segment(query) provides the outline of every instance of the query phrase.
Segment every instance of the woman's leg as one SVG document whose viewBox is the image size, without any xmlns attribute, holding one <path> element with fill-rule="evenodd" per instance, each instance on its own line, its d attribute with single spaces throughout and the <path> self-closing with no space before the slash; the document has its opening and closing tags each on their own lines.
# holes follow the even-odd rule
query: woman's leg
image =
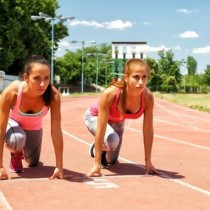
<svg viewBox="0 0 210 210">
<path fill-rule="evenodd" d="M 23 149 L 24 155 L 24 157 L 27 163 L 31 166 L 35 166 L 38 164 L 40 156 L 42 139 L 42 129 L 38 130 L 23 130 L 19 124 L 15 121 L 11 119 L 9 119 L 6 134 L 6 147 L 13 153 L 21 153 Z"/>
<path fill-rule="evenodd" d="M 29 166 L 34 166 L 38 165 L 40 157 L 42 141 L 42 129 L 38 130 L 25 130 L 26 136 L 27 138 L 25 146 L 23 149 L 24 151 L 24 155 L 25 159 Z"/>
<path fill-rule="evenodd" d="M 121 146 L 123 132 L 124 130 L 124 122 L 118 123 L 111 123 L 111 122 L 107 124 L 106 132 L 104 138 L 104 142 L 103 151 L 105 151 L 107 152 L 106 157 L 108 163 L 114 163 L 117 161 L 119 154 Z M 95 136 L 96 131 L 97 127 L 97 116 L 92 116 L 89 110 L 87 110 L 85 114 L 85 123 L 89 131 Z"/>
<path fill-rule="evenodd" d="M 109 125 L 106 127 L 111 127 L 113 129 L 112 132 L 106 132 L 106 139 L 107 145 L 110 145 L 110 151 L 107 151 L 106 158 L 108 163 L 113 164 L 117 162 L 119 155 L 121 147 L 123 134 L 124 130 L 124 122 L 117 123 L 109 122 Z"/>
<path fill-rule="evenodd" d="M 11 152 L 10 171 L 13 172 L 18 173 L 22 173 L 23 171 L 23 167 L 22 163 L 23 155 L 22 150 L 25 145 L 26 140 L 26 136 L 25 132 L 18 123 L 11 119 L 9 119 L 8 122 L 5 138 L 6 139 L 5 144 L 5 145 L 9 150 Z"/>
<path fill-rule="evenodd" d="M 18 153 L 22 151 L 22 149 L 25 145 L 26 140 L 26 136 L 25 132 L 17 122 L 9 118 L 6 133 L 6 147 L 13 153 Z"/>
</svg>

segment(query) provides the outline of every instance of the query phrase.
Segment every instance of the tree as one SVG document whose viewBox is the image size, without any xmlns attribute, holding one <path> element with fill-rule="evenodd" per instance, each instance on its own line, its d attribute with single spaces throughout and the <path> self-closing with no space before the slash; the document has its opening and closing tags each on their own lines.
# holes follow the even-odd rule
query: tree
<svg viewBox="0 0 210 210">
<path fill-rule="evenodd" d="M 102 44 L 98 46 L 89 46 L 84 48 L 84 61 L 83 65 L 84 71 L 84 81 L 86 81 L 86 85 L 88 83 L 96 83 L 97 56 L 98 53 L 98 84 L 101 85 L 105 84 L 106 75 L 104 74 L 106 70 L 106 62 L 110 61 L 111 59 L 111 55 L 110 51 L 111 45 Z M 81 81 L 82 58 L 82 50 L 80 49 L 74 52 L 72 51 L 68 51 L 62 58 L 57 58 L 55 61 L 55 74 L 60 75 L 61 79 L 61 83 L 71 84 L 75 84 Z"/>
<path fill-rule="evenodd" d="M 187 65 L 188 75 L 193 75 L 194 76 L 196 74 L 197 70 L 197 61 L 193 58 L 195 57 L 189 56 L 187 58 Z"/>
<path fill-rule="evenodd" d="M 45 57 L 50 61 L 51 51 L 51 24 L 43 20 L 32 21 L 31 15 L 38 15 L 40 11 L 45 13 L 53 17 L 55 16 L 55 12 L 58 7 L 58 3 L 57 0 L 31 0 L 30 2 L 27 0 L 0 0 L 0 47 L 3 48 L 0 52 L 0 69 L 10 74 L 17 75 L 22 68 L 24 61 L 29 55 L 34 54 L 39 54 Z M 68 35 L 67 28 L 63 24 L 59 23 L 55 25 L 55 36 L 54 40 L 55 44 L 55 49 L 57 46 L 57 42 L 61 39 Z"/>
<path fill-rule="evenodd" d="M 207 65 L 207 66 L 204 73 L 203 80 L 202 80 L 204 84 L 208 85 L 209 87 L 210 85 L 210 65 Z"/>
<path fill-rule="evenodd" d="M 57 58 L 55 63 L 55 67 L 56 71 L 55 74 L 59 75 L 61 79 L 60 83 L 61 82 L 63 84 L 75 83 L 76 84 L 79 80 L 80 82 L 81 70 L 81 50 L 77 50 L 77 52 L 76 53 L 69 51 L 61 58 Z"/>
<path fill-rule="evenodd" d="M 157 61 L 155 59 L 147 57 L 145 61 L 146 61 L 150 69 L 150 76 L 149 80 L 148 85 L 152 91 L 159 91 L 160 89 L 160 87 L 162 83 L 162 78 L 160 76 L 158 65 Z"/>
<path fill-rule="evenodd" d="M 173 91 L 177 91 L 178 86 L 181 84 L 181 79 L 180 68 L 182 64 L 182 61 L 175 61 L 174 58 L 174 52 L 173 54 L 172 50 L 166 51 L 162 50 L 158 52 L 159 57 L 160 55 L 159 64 L 159 68 L 160 76 L 162 79 L 162 88 L 164 88 L 164 91 L 170 92 Z"/>
</svg>

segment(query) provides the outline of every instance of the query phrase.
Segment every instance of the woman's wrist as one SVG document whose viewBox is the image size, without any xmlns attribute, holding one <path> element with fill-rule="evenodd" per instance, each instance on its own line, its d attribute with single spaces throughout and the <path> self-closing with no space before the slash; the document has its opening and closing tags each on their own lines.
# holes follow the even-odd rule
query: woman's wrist
<svg viewBox="0 0 210 210">
<path fill-rule="evenodd" d="M 151 162 L 151 159 L 149 158 L 145 158 L 145 162 Z"/>
</svg>

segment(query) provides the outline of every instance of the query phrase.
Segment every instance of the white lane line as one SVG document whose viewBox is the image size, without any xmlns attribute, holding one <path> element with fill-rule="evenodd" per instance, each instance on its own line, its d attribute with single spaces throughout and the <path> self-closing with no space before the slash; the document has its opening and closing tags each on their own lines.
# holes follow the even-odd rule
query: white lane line
<svg viewBox="0 0 210 210">
<path fill-rule="evenodd" d="M 159 176 L 167 179 L 174 182 L 186 187 L 197 191 L 210 196 L 210 191 L 205 190 L 201 188 L 195 186 L 182 181 L 171 177 L 163 173 L 164 174 L 159 175 Z M 129 160 L 121 157 L 119 158 L 125 162 L 132 164 L 142 169 L 146 169 L 145 168 L 144 166 L 141 166 L 132 161 Z"/>
<path fill-rule="evenodd" d="M 73 138 L 80 142 L 89 146 L 92 144 L 90 143 L 89 143 L 73 135 L 62 129 L 63 133 L 64 133 L 68 136 Z"/>
<path fill-rule="evenodd" d="M 155 121 L 156 121 L 167 124 L 177 126 L 175 127 L 180 127 L 189 129 L 193 129 L 199 131 L 199 132 L 202 131 L 200 132 L 210 133 L 210 130 L 205 129 L 201 129 L 195 126 L 190 126 L 179 124 L 164 120 L 159 119 L 155 119 Z"/>
<path fill-rule="evenodd" d="M 195 186 L 187 183 L 180 180 L 175 179 L 167 175 L 163 174 L 162 176 L 161 174 L 161 177 L 166 178 L 166 179 L 181 185 L 190 189 L 207 195 L 210 196 L 210 191 L 205 190 L 201 188 Z M 89 145 L 91 144 L 71 134 L 64 130 L 63 131 L 64 133 L 69 136 L 78 141 L 87 145 Z M 144 168 L 146 167 L 140 166 L 134 162 L 129 160 L 122 157 L 120 157 L 118 158 L 127 163 L 128 163 L 132 164 L 142 169 L 146 169 Z"/>
<path fill-rule="evenodd" d="M 1 209 L 2 209 L 1 206 L 2 208 L 3 206 L 3 210 L 13 210 L 13 209 L 10 205 L 3 193 L 0 191 L 0 205 L 1 205 L 0 208 Z"/>
<path fill-rule="evenodd" d="M 191 143 L 182 141 L 180 140 L 170 138 L 159 135 L 154 134 L 154 137 L 160 138 L 166 140 L 172 141 L 178 143 L 187 145 L 201 149 L 210 150 L 210 147 L 206 147 L 201 145 Z M 142 131 L 132 128 L 128 127 L 125 128 L 136 132 L 142 133 Z"/>
<path fill-rule="evenodd" d="M 209 123 L 210 121 L 208 117 L 207 118 L 203 118 L 202 116 L 193 115 L 193 113 L 198 112 L 200 111 L 192 109 L 191 109 L 187 107 L 182 107 L 183 109 L 181 110 L 182 114 L 182 117 L 180 114 L 180 106 L 175 104 L 172 105 L 179 107 L 178 111 L 176 108 L 176 110 L 168 109 L 158 102 L 156 100 L 156 104 L 160 107 L 161 107 L 161 110 L 164 110 L 170 114 L 174 116 L 182 121 L 187 122 L 185 123 L 189 124 L 189 120 L 193 121 L 193 122 L 201 120 L 204 122 Z M 186 115 L 186 113 L 189 113 L 189 115 Z M 206 113 L 207 115 L 209 114 L 207 113 Z M 186 118 L 188 119 L 185 119 Z"/>
</svg>

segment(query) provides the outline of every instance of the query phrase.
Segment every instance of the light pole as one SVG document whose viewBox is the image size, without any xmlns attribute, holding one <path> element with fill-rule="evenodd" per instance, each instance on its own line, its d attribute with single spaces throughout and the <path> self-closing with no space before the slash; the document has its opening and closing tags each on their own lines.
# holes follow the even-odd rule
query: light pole
<svg viewBox="0 0 210 210">
<path fill-rule="evenodd" d="M 106 63 L 105 61 L 106 67 L 106 76 L 105 79 L 106 77 L 105 85 L 107 85 L 107 64 L 113 64 L 115 62 L 111 61 L 107 61 Z"/>
<path fill-rule="evenodd" d="M 100 53 L 90 53 L 90 55 L 92 55 L 96 56 L 96 93 L 97 91 L 98 80 L 98 76 L 99 62 L 99 56 L 104 56 L 108 54 Z"/>
<path fill-rule="evenodd" d="M 183 81 L 184 89 L 184 93 L 186 93 L 186 81 L 185 74 L 186 72 L 185 71 L 187 68 L 187 64 L 185 63 L 187 63 L 184 59 L 182 62 L 183 67 L 184 65 L 183 72 Z"/>
<path fill-rule="evenodd" d="M 97 42 L 95 41 L 78 41 L 74 40 L 70 42 L 74 44 L 75 43 L 81 43 L 82 45 L 82 64 L 81 79 L 81 93 L 83 93 L 84 89 L 83 87 L 84 83 L 83 85 L 84 81 L 84 47 L 86 43 L 94 44 Z"/>
<path fill-rule="evenodd" d="M 53 85 L 54 79 L 53 80 L 54 73 L 54 29 L 55 21 L 58 20 L 58 21 L 63 23 L 64 21 L 71 20 L 75 19 L 75 17 L 64 17 L 61 15 L 57 15 L 59 16 L 52 17 L 42 12 L 39 12 L 39 15 L 37 16 L 34 15 L 32 16 L 31 17 L 32 20 L 45 19 L 46 22 L 50 22 L 51 24 L 51 82 Z"/>
</svg>

